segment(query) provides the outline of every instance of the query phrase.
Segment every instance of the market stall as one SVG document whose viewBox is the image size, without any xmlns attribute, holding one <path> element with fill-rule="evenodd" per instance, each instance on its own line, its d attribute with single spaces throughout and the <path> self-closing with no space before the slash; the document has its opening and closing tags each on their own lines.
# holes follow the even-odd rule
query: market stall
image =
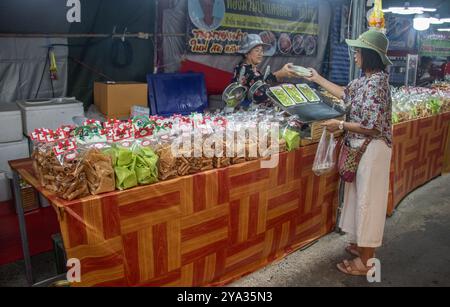
<svg viewBox="0 0 450 307">
<path fill-rule="evenodd" d="M 450 121 L 450 109 L 448 88 L 436 89 L 414 88 L 404 88 L 393 92 L 394 107 L 393 120 L 393 156 L 391 161 L 390 192 L 388 207 L 388 215 L 392 215 L 394 210 L 405 196 L 422 185 L 445 172 L 446 166 L 445 162 L 450 155 L 448 144 Z"/>
<path fill-rule="evenodd" d="M 123 191 L 116 191 L 71 201 L 64 201 L 41 187 L 29 159 L 11 163 L 11 167 L 48 198 L 57 211 L 68 258 L 79 258 L 81 263 L 81 281 L 74 286 L 123 286 L 127 285 L 168 286 L 197 286 L 211 284 L 223 284 L 262 267 L 312 242 L 333 230 L 338 197 L 338 174 L 334 172 L 317 178 L 311 171 L 317 145 L 310 145 L 291 152 L 280 153 L 278 167 L 270 169 L 261 169 L 260 160 L 252 161 Z"/>
</svg>

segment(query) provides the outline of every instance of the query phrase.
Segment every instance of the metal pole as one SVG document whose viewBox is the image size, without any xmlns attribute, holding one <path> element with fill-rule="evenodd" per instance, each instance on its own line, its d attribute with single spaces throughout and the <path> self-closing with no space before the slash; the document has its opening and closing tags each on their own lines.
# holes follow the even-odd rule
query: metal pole
<svg viewBox="0 0 450 307">
<path fill-rule="evenodd" d="M 120 38 L 124 37 L 125 38 L 134 38 L 147 39 L 151 37 L 155 37 L 154 33 L 147 33 L 141 32 L 139 33 L 113 34 L 101 34 L 81 33 L 77 34 L 67 33 L 0 33 L 0 37 L 11 37 L 16 38 L 14 37 L 33 38 L 103 38 L 107 37 Z M 187 35 L 184 33 L 162 33 L 155 35 L 158 37 L 184 37 Z"/>
<path fill-rule="evenodd" d="M 31 258 L 29 250 L 29 246 L 27 234 L 26 225 L 23 207 L 21 194 L 20 181 L 18 173 L 13 169 L 13 182 L 15 197 L 15 203 L 16 211 L 18 219 L 23 253 L 25 263 L 26 275 L 27 281 L 30 286 L 33 284 L 33 275 L 31 262 Z"/>
<path fill-rule="evenodd" d="M 153 55 L 154 58 L 153 59 L 154 65 L 153 70 L 155 74 L 158 73 L 158 47 L 157 49 L 158 43 L 158 31 L 159 21 L 158 17 L 159 13 L 159 5 L 158 0 L 155 0 L 155 12 L 154 33 L 153 38 L 154 36 L 153 42 L 153 46 L 154 50 Z"/>
<path fill-rule="evenodd" d="M 363 31 L 364 29 L 365 7 L 365 0 L 353 0 L 352 3 L 352 39 L 356 39 Z M 350 66 L 349 77 L 350 81 L 358 77 L 359 72 L 359 68 L 355 64 L 352 56 L 350 59 Z"/>
</svg>

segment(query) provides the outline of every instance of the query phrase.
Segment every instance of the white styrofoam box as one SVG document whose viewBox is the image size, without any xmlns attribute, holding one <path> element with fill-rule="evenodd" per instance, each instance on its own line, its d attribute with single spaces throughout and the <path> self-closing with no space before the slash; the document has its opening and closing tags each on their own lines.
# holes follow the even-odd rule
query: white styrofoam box
<svg viewBox="0 0 450 307">
<path fill-rule="evenodd" d="M 46 197 L 41 194 L 43 193 L 39 193 L 39 198 L 40 206 L 43 207 L 49 207 L 50 205 L 49 201 Z"/>
<path fill-rule="evenodd" d="M 0 143 L 0 171 L 6 172 L 9 178 L 12 178 L 12 173 L 8 163 L 8 161 L 13 160 L 27 158 L 30 156 L 29 153 L 28 139 L 24 137 L 21 141 L 16 142 Z"/>
<path fill-rule="evenodd" d="M 12 198 L 11 191 L 10 180 L 7 176 L 5 172 L 0 171 L 0 202 L 7 201 L 11 199 Z"/>
<path fill-rule="evenodd" d="M 29 100 L 16 102 L 22 112 L 23 132 L 28 135 L 37 128 L 41 128 L 56 129 L 62 125 L 67 125 L 74 124 L 73 119 L 75 117 L 85 116 L 84 115 L 83 103 L 73 98 L 54 98 L 56 99 L 42 100 Z"/>
<path fill-rule="evenodd" d="M 13 103 L 0 103 L 0 143 L 9 142 L 20 141 L 23 136 L 21 111 L 17 105 Z"/>
</svg>

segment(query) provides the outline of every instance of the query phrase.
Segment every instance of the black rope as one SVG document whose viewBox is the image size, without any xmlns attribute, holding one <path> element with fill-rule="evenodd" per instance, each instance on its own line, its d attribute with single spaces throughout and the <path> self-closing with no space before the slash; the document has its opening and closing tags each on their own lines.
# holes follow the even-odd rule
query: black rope
<svg viewBox="0 0 450 307">
<path fill-rule="evenodd" d="M 127 40 L 123 41 L 120 39 L 113 39 L 110 52 L 111 62 L 113 66 L 119 68 L 123 68 L 128 66 L 132 63 L 133 59 L 133 51 L 131 43 Z"/>
</svg>

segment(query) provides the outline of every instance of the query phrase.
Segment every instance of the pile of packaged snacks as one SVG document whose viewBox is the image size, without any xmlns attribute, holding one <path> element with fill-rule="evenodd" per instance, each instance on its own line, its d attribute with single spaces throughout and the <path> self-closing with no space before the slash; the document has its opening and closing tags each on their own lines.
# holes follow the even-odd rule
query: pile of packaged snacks
<svg viewBox="0 0 450 307">
<path fill-rule="evenodd" d="M 273 111 L 257 111 L 241 112 L 237 114 L 215 114 L 211 115 L 193 114 L 189 116 L 175 115 L 169 118 L 154 116 L 139 116 L 125 122 L 112 119 L 102 123 L 94 120 L 86 120 L 81 127 L 62 127 L 58 130 L 38 129 L 34 134 L 33 164 L 41 184 L 47 189 L 54 192 L 60 197 L 68 200 L 112 191 L 116 189 L 123 190 L 164 180 L 231 165 L 268 156 L 274 153 L 270 141 L 269 124 L 275 122 L 280 124 L 279 152 L 296 149 L 297 140 L 292 140 L 291 134 L 296 136 L 296 132 L 286 128 L 286 118 Z M 173 142 L 184 133 L 194 140 L 194 134 L 199 132 L 202 149 L 208 148 L 212 152 L 198 154 L 193 148 L 183 149 L 176 153 L 172 152 Z M 238 133 L 240 128 L 253 129 L 252 132 Z M 266 128 L 253 133 L 261 123 Z M 218 135 L 217 139 L 211 143 L 211 137 Z"/>
</svg>

